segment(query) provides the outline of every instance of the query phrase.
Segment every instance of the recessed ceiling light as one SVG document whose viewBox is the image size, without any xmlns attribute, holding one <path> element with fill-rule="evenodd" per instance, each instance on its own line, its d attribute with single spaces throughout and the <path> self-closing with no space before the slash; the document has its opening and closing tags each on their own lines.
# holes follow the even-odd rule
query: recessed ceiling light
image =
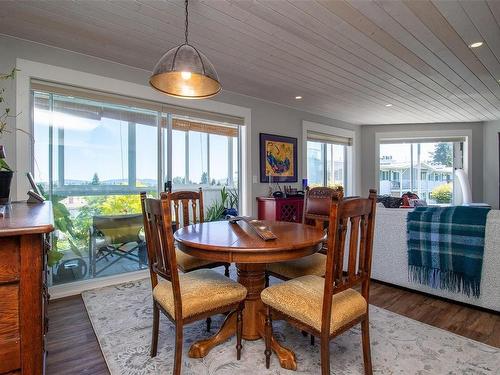
<svg viewBox="0 0 500 375">
<path fill-rule="evenodd" d="M 470 46 L 468 47 L 473 48 L 477 48 L 483 45 L 483 42 L 475 42 L 468 45 Z"/>
<path fill-rule="evenodd" d="M 387 104 L 384 106 L 388 107 L 392 107 L 394 105 L 391 104 Z"/>
<path fill-rule="evenodd" d="M 296 101 L 297 100 L 300 100 L 304 97 L 300 96 L 295 96 Z"/>
</svg>

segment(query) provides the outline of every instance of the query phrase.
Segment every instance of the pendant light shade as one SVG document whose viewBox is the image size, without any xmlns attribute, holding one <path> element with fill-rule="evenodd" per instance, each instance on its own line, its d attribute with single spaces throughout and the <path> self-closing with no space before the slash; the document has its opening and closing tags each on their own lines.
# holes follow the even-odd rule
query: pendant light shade
<svg viewBox="0 0 500 375">
<path fill-rule="evenodd" d="M 188 43 L 188 13 L 187 8 L 188 2 L 185 0 L 186 16 L 185 43 L 173 48 L 166 52 L 156 65 L 149 81 L 150 85 L 156 89 L 162 92 L 175 97 L 191 99 L 200 99 L 214 96 L 221 91 L 221 87 L 218 76 L 213 66 L 206 56 L 200 52 L 193 46 Z"/>
</svg>

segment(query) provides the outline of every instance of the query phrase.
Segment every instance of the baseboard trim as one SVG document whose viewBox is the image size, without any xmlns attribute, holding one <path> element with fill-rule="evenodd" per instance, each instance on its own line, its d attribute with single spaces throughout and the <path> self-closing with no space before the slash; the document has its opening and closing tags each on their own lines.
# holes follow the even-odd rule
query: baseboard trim
<svg viewBox="0 0 500 375">
<path fill-rule="evenodd" d="M 63 284 L 53 286 L 48 289 L 52 300 L 81 294 L 84 291 L 126 282 L 133 281 L 145 278 L 149 276 L 149 269 L 131 272 L 111 276 L 102 277 Z"/>
</svg>

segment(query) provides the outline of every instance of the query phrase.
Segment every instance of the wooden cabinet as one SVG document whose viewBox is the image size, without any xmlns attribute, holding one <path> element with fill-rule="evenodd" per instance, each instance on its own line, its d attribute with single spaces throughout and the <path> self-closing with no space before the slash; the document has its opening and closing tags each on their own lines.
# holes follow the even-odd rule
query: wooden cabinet
<svg viewBox="0 0 500 375">
<path fill-rule="evenodd" d="M 294 222 L 302 223 L 303 208 L 304 198 L 302 197 L 276 198 L 262 197 L 257 197 L 258 211 L 258 220 L 270 220 Z"/>
<path fill-rule="evenodd" d="M 0 374 L 23 374 L 36 375 L 44 373 L 45 348 L 45 335 L 47 331 L 48 320 L 46 316 L 48 299 L 49 298 L 46 280 L 47 265 L 48 235 L 53 229 L 52 207 L 49 201 L 43 204 L 29 204 L 23 203 L 12 203 L 4 218 L 0 218 Z"/>
</svg>

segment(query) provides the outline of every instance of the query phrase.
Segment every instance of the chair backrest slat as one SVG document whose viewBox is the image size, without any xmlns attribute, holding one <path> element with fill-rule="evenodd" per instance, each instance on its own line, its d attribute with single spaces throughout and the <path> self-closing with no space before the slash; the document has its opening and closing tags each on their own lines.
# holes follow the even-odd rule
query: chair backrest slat
<svg viewBox="0 0 500 375">
<path fill-rule="evenodd" d="M 179 216 L 180 218 L 179 211 L 179 204 L 180 204 L 179 200 L 173 200 L 173 205 L 174 217 L 172 221 L 176 226 L 177 227 L 179 227 L 180 221 Z"/>
<path fill-rule="evenodd" d="M 349 246 L 348 269 L 348 278 L 349 282 L 353 281 L 353 280 L 356 275 L 356 265 L 358 253 L 359 229 L 360 222 L 361 216 L 350 217 L 350 226 L 351 228 L 349 242 Z"/>
<path fill-rule="evenodd" d="M 348 227 L 348 219 L 343 219 L 338 221 L 337 229 L 334 233 L 336 234 L 337 238 L 331 238 L 332 245 L 330 245 L 330 236 L 327 242 L 327 250 L 330 246 L 334 246 L 334 252 L 336 255 L 333 261 L 334 270 L 333 273 L 333 279 L 336 285 L 341 282 L 343 275 L 343 268 L 345 248 L 345 241 L 347 233 Z"/>
<path fill-rule="evenodd" d="M 175 222 L 178 228 L 181 228 L 180 210 L 182 214 L 182 226 L 184 227 L 189 225 L 192 223 L 199 223 L 204 221 L 203 193 L 201 188 L 197 191 L 179 191 L 167 193 L 172 201 L 175 218 Z M 190 212 L 191 210 L 192 217 L 190 217 Z"/>
<path fill-rule="evenodd" d="M 143 212 L 144 223 L 149 265 L 153 289 L 157 285 L 159 276 L 171 282 L 174 297 L 175 313 L 175 317 L 181 316 L 182 304 L 180 297 L 180 292 L 179 279 L 176 260 L 173 234 L 172 227 L 172 216 L 171 218 L 172 206 L 168 193 L 161 193 L 161 199 L 146 198 L 146 193 L 141 193 L 141 201 Z"/>
<path fill-rule="evenodd" d="M 322 331 L 329 332 L 331 312 L 332 295 L 361 284 L 361 293 L 368 303 L 369 299 L 369 287 L 371 268 L 374 224 L 376 209 L 376 190 L 370 190 L 369 198 L 355 198 L 343 199 L 337 194 L 333 195 L 329 221 L 329 234 L 327 242 L 327 255 L 322 317 Z M 344 260 L 347 256 L 347 269 L 344 271 Z M 349 243 L 345 244 L 348 237 Z"/>
</svg>

